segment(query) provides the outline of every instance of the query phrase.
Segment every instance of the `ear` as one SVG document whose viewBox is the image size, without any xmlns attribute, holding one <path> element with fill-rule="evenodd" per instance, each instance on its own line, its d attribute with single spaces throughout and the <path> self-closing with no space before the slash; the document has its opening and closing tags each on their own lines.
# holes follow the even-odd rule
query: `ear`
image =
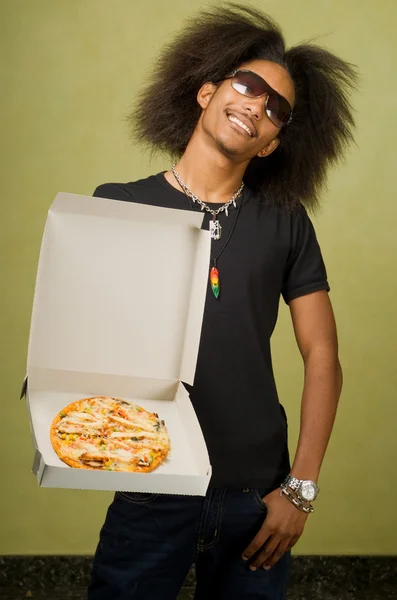
<svg viewBox="0 0 397 600">
<path fill-rule="evenodd" d="M 258 157 L 263 158 L 261 157 L 266 157 L 272 153 L 279 145 L 280 141 L 278 137 L 276 137 L 267 144 L 257 155 Z"/>
<path fill-rule="evenodd" d="M 210 102 L 217 89 L 217 85 L 211 82 L 206 82 L 199 90 L 197 95 L 197 99 L 198 103 L 203 110 L 206 109 Z"/>
</svg>

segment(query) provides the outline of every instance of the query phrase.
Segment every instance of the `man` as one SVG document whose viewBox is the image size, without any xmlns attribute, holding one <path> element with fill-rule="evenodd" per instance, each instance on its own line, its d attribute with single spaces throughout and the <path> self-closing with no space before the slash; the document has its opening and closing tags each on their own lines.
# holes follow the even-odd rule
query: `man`
<svg viewBox="0 0 397 600">
<path fill-rule="evenodd" d="M 281 32 L 273 21 L 254 9 L 234 5 L 203 14 L 189 25 L 161 57 L 150 85 L 144 90 L 132 119 L 137 138 L 178 158 L 172 169 L 134 183 L 101 185 L 95 192 L 97 196 L 187 210 L 204 210 L 204 227 L 211 230 L 211 263 L 201 339 L 194 385 L 188 389 L 207 444 L 214 472 L 206 498 L 117 492 L 103 526 L 94 562 L 88 596 L 90 600 L 174 600 L 192 563 L 196 562 L 196 599 L 238 600 L 248 599 L 281 600 L 285 598 L 291 549 L 300 537 L 318 491 L 317 480 L 333 424 L 342 382 L 335 326 L 325 269 L 314 231 L 305 209 L 316 206 L 328 166 L 339 158 L 352 133 L 353 121 L 347 95 L 357 79 L 353 67 L 316 46 L 304 45 L 286 50 Z M 288 461 L 286 416 L 278 400 L 271 364 L 270 338 L 276 323 L 280 294 L 288 304 L 305 371 L 299 443 L 291 469 Z"/>
</svg>

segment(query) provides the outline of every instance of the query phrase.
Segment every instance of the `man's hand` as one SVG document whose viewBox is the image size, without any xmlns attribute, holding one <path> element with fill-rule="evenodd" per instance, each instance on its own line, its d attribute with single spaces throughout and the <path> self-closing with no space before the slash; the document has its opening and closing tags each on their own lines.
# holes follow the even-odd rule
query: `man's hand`
<svg viewBox="0 0 397 600">
<path fill-rule="evenodd" d="M 254 560 L 250 563 L 250 569 L 253 570 L 262 567 L 267 570 L 271 568 L 284 554 L 294 546 L 302 534 L 308 514 L 303 512 L 298 509 L 287 499 L 283 496 L 280 496 L 280 489 L 276 489 L 262 499 L 267 508 L 267 515 L 258 533 L 243 553 L 243 559 L 248 560 L 258 553 Z"/>
</svg>

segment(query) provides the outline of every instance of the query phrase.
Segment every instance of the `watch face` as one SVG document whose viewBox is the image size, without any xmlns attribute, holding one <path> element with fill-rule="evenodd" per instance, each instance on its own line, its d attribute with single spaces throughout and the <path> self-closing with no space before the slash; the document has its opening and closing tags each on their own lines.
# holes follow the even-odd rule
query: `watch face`
<svg viewBox="0 0 397 600">
<path fill-rule="evenodd" d="M 317 492 L 317 491 L 316 487 L 314 483 L 310 481 L 304 481 L 301 485 L 300 493 L 304 500 L 308 501 L 312 501 L 316 498 Z"/>
</svg>

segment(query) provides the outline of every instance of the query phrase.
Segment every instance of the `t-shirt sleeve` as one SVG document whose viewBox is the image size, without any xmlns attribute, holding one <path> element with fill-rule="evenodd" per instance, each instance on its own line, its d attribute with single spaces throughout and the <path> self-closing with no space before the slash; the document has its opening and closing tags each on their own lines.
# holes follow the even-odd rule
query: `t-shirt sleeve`
<svg viewBox="0 0 397 600">
<path fill-rule="evenodd" d="M 94 191 L 93 196 L 96 197 L 111 199 L 133 202 L 134 200 L 132 194 L 126 188 L 125 184 L 110 183 L 106 183 L 98 186 Z"/>
<path fill-rule="evenodd" d="M 327 273 L 313 225 L 304 207 L 292 218 L 291 237 L 291 248 L 284 273 L 283 282 L 282 293 L 284 300 L 287 304 L 292 300 L 301 296 L 322 290 L 330 291 L 330 289 L 327 279 Z"/>
</svg>

